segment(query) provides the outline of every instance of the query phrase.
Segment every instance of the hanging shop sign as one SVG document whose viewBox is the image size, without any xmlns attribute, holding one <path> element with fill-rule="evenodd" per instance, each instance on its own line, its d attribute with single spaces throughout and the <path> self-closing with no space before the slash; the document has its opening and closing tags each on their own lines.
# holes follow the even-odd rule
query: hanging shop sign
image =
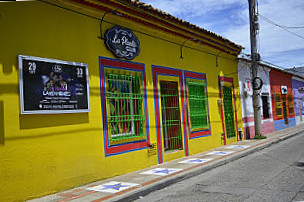
<svg viewBox="0 0 304 202">
<path fill-rule="evenodd" d="M 304 94 L 304 87 L 300 87 L 298 90 L 298 91 L 300 94 Z"/>
<path fill-rule="evenodd" d="M 114 26 L 114 27 L 106 31 L 105 36 L 105 42 L 108 49 L 112 51 L 115 56 L 119 58 L 125 58 L 129 60 L 133 59 L 139 54 L 140 50 L 140 44 L 139 39 L 135 36 L 131 30 L 118 26 Z"/>
<path fill-rule="evenodd" d="M 62 113 L 69 113 L 90 112 L 89 96 L 88 69 L 87 64 L 63 61 L 27 56 L 19 55 L 19 69 L 20 91 L 21 114 L 39 114 Z"/>
<path fill-rule="evenodd" d="M 255 90 L 260 90 L 262 88 L 263 84 L 263 82 L 261 78 L 259 77 L 255 77 L 252 82 L 252 88 Z"/>
<path fill-rule="evenodd" d="M 283 94 L 287 94 L 287 86 L 281 86 L 281 93 Z"/>
</svg>

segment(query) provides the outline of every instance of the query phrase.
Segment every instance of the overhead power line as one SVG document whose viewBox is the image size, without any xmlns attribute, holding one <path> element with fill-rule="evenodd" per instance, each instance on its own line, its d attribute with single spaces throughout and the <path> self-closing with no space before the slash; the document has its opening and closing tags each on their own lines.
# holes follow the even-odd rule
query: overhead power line
<svg viewBox="0 0 304 202">
<path fill-rule="evenodd" d="M 304 26 L 290 26 L 292 27 L 288 26 L 282 26 L 288 29 L 293 29 L 304 28 Z"/>
<path fill-rule="evenodd" d="M 286 70 L 298 73 L 304 73 L 304 72 L 299 70 L 294 67 L 295 68 L 286 69 Z"/>
<path fill-rule="evenodd" d="M 278 24 L 266 17 L 260 14 L 259 13 L 259 17 L 266 22 L 267 22 L 280 28 L 300 38 L 304 39 L 304 37 L 299 35 L 295 33 L 290 31 L 290 30 L 287 29 L 292 28 L 297 28 L 295 27 L 289 27 L 281 25 Z M 296 27 L 299 28 L 304 28 L 304 26 L 302 27 Z"/>
<path fill-rule="evenodd" d="M 277 26 L 286 28 L 287 29 L 291 29 L 304 28 L 304 26 L 290 26 L 280 25 L 271 20 L 267 17 L 260 14 L 259 15 L 259 16 L 266 19 L 272 23 L 273 24 Z"/>
</svg>

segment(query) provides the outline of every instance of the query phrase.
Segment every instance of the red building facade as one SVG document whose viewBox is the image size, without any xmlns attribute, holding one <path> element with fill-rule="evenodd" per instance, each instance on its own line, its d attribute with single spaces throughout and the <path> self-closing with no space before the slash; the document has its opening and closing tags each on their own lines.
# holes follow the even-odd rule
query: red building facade
<svg viewBox="0 0 304 202">
<path fill-rule="evenodd" d="M 292 75 L 287 73 L 282 72 L 279 70 L 271 69 L 269 76 L 270 77 L 270 81 L 272 101 L 272 106 L 274 123 L 275 131 L 279 130 L 293 126 L 295 126 L 295 118 L 293 98 L 292 83 Z"/>
</svg>

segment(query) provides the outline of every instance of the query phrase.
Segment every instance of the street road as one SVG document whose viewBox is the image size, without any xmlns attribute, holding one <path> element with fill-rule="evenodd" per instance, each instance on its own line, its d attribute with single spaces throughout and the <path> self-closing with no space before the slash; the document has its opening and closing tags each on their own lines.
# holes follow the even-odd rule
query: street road
<svg viewBox="0 0 304 202">
<path fill-rule="evenodd" d="M 302 134 L 283 141 L 279 143 L 255 153 L 209 171 L 194 177 L 172 185 L 164 189 L 153 192 L 135 201 L 138 202 L 153 202 L 157 201 L 166 202 L 172 202 L 210 201 L 269 201 L 274 202 L 285 201 L 304 201 L 304 134 Z"/>
</svg>

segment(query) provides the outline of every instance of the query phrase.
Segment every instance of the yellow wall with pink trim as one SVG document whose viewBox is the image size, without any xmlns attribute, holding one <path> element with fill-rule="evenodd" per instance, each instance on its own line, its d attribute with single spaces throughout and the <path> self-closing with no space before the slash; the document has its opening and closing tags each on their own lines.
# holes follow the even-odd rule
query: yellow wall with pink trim
<svg viewBox="0 0 304 202">
<path fill-rule="evenodd" d="M 53 193 L 79 185 L 145 168 L 158 163 L 157 155 L 149 155 L 146 149 L 105 157 L 104 144 L 104 135 L 102 125 L 99 67 L 99 56 L 115 58 L 105 45 L 103 40 L 99 39 L 100 33 L 100 21 L 52 5 L 37 1 L 24 2 L 0 3 L 0 110 L 0 197 L 2 201 L 16 201 L 29 199 Z M 189 70 L 201 73 L 206 73 L 207 77 L 210 115 L 212 135 L 205 137 L 188 140 L 190 155 L 223 145 L 221 138 L 222 130 L 221 112 L 218 103 L 219 96 L 218 77 L 237 71 L 237 62 L 234 57 L 223 52 L 218 59 L 218 66 L 216 66 L 216 55 L 219 51 L 206 46 L 201 46 L 190 41 L 185 44 L 203 52 L 197 51 L 184 46 L 183 51 L 184 60 L 180 58 L 180 48 L 185 39 L 167 34 L 129 21 L 118 16 L 108 14 L 102 26 L 105 31 L 115 25 L 120 25 L 132 30 L 141 42 L 141 53 L 132 61 L 145 64 L 147 83 L 150 142 L 157 143 L 156 130 L 152 72 L 150 66 L 157 65 L 184 70 Z M 89 72 L 90 99 L 91 111 L 87 113 L 63 114 L 39 114 L 21 115 L 19 98 L 18 55 L 23 55 L 84 63 L 88 64 Z M 238 80 L 237 73 L 226 75 L 233 78 L 237 97 L 236 102 L 239 127 L 242 126 Z M 101 19 L 104 13 L 95 10 L 81 9 L 63 4 L 61 6 L 70 8 Z M 183 151 L 177 155 L 173 154 L 165 155 L 165 161 L 185 156 Z M 158 39 L 163 38 L 173 43 Z"/>
</svg>

